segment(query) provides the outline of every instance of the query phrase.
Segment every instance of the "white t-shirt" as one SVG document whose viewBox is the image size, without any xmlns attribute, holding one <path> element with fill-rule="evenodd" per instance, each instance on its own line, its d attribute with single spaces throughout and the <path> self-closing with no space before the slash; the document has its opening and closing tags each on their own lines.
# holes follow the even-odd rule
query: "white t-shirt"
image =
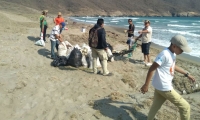
<svg viewBox="0 0 200 120">
<path fill-rule="evenodd" d="M 174 76 L 175 64 L 176 58 L 176 54 L 171 52 L 167 47 L 165 50 L 164 50 L 160 53 L 159 53 L 154 62 L 155 62 L 160 65 L 156 70 L 155 74 L 153 78 L 152 85 L 153 85 L 155 89 L 162 91 L 168 91 L 173 89 L 172 84 L 172 80 Z"/>
<path fill-rule="evenodd" d="M 54 41 L 58 40 L 55 38 L 55 36 L 57 33 L 59 36 L 60 32 L 60 26 L 58 25 L 56 25 L 52 30 L 50 37 L 50 40 Z"/>
<path fill-rule="evenodd" d="M 152 27 L 150 26 L 149 25 L 146 29 L 146 27 L 142 30 L 147 30 L 149 32 L 147 33 L 142 33 L 142 43 L 147 43 L 151 42 L 152 34 Z"/>
</svg>

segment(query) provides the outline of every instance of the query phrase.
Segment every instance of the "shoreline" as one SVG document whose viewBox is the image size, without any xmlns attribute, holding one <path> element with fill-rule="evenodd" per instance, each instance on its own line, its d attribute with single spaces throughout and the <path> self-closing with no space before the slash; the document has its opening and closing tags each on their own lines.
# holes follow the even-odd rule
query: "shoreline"
<svg viewBox="0 0 200 120">
<path fill-rule="evenodd" d="M 177 59 L 190 62 L 195 64 L 200 65 L 200 58 L 195 56 L 190 55 L 185 53 L 181 53 L 183 54 L 177 56 Z M 160 53 L 163 49 L 167 48 L 161 45 L 157 44 L 156 44 L 153 42 L 152 41 L 151 48 L 158 50 L 159 50 Z M 108 26 L 108 29 L 110 27 L 115 29 L 117 31 L 124 30 L 123 27 Z M 141 42 L 139 41 L 137 42 L 141 44 Z M 135 37 L 137 37 L 136 35 Z"/>
<path fill-rule="evenodd" d="M 181 53 L 183 54 L 177 56 L 177 59 L 187 61 L 195 64 L 200 65 L 200 58 L 195 56 L 190 55 L 185 53 Z M 106 31 L 107 31 L 111 30 L 109 28 L 115 29 L 118 33 L 119 32 L 123 33 L 122 31 L 126 29 L 125 27 L 120 27 L 109 25 L 105 25 Z M 151 48 L 161 51 L 165 48 L 167 48 L 163 46 L 155 43 L 153 41 L 151 47 Z M 95 23 L 88 23 L 75 20 L 69 17 L 70 20 L 75 21 L 78 23 L 81 23 L 87 25 L 91 25 Z"/>
<path fill-rule="evenodd" d="M 186 54 L 187 53 L 182 53 L 182 54 L 177 56 L 177 59 L 190 62 L 195 64 L 200 65 L 200 58 L 190 55 Z M 166 47 L 156 44 L 152 42 L 151 47 L 160 51 L 164 49 L 165 47 L 166 49 Z"/>
</svg>

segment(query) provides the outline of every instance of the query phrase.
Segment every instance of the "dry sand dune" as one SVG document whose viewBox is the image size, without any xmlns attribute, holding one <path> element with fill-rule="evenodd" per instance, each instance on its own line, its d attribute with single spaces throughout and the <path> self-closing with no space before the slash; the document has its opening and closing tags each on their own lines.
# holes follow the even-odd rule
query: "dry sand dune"
<svg viewBox="0 0 200 120">
<path fill-rule="evenodd" d="M 63 67 L 53 67 L 49 64 L 53 61 L 47 57 L 50 55 L 50 42 L 46 43 L 46 47 L 42 47 L 34 45 L 35 41 L 38 40 L 39 32 L 39 25 L 37 17 L 39 17 L 39 13 L 28 15 L 19 15 L 9 12 L 1 11 L 0 12 L 0 26 L 1 24 L 0 33 L 1 38 L 0 41 L 0 100 L 0 120 L 94 120 L 98 119 L 103 120 L 145 120 L 153 99 L 153 89 L 151 86 L 148 93 L 144 95 L 138 91 L 144 82 L 148 68 L 143 65 L 135 62 L 142 59 L 142 55 L 139 46 L 134 53 L 133 58 L 126 62 L 126 57 L 115 57 L 116 61 L 109 63 L 108 68 L 115 75 L 111 77 L 107 77 L 92 74 L 90 69 L 83 68 Z M 83 34 L 78 30 L 84 25 L 80 24 L 74 25 L 69 22 L 69 31 L 63 31 L 63 35 L 73 44 L 81 44 L 87 42 L 87 33 Z M 108 40 L 114 47 L 114 49 L 120 50 L 126 48 L 125 41 L 125 37 L 121 29 L 106 27 Z M 158 120 L 179 120 L 178 109 L 173 105 L 167 101 L 158 113 L 157 116 Z M 200 120 L 200 110 L 199 93 L 192 93 L 194 94 L 184 95 L 184 97 L 191 103 L 191 120 Z M 181 63 L 179 59 L 178 64 L 194 74 L 198 81 L 200 79 L 199 66 L 185 61 Z M 179 85 L 178 90 L 185 89 L 184 85 L 180 84 L 183 79 L 181 75 L 177 75 L 176 80 L 180 82 L 175 83 Z M 53 26 L 52 19 L 48 18 L 50 25 L 47 33 L 50 33 Z M 154 59 L 158 52 L 158 50 L 152 49 L 152 59 Z"/>
</svg>

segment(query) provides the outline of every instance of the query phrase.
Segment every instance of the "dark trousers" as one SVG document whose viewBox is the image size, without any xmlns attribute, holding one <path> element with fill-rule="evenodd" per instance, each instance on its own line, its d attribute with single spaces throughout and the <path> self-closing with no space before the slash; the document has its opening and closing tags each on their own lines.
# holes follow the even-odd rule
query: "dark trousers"
<svg viewBox="0 0 200 120">
<path fill-rule="evenodd" d="M 44 28 L 43 39 L 45 42 L 46 40 L 46 36 L 47 26 L 45 24 Z"/>
<path fill-rule="evenodd" d="M 51 40 L 51 58 L 55 59 L 53 58 L 57 57 L 55 56 L 55 52 L 54 49 L 55 51 L 55 47 L 58 52 L 58 47 L 59 43 L 58 40 L 54 41 Z"/>
</svg>

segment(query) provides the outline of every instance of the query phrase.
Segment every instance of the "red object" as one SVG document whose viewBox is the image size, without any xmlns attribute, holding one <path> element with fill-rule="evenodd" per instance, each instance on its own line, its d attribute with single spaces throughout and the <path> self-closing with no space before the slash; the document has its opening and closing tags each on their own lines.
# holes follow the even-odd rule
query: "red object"
<svg viewBox="0 0 200 120">
<path fill-rule="evenodd" d="M 68 28 L 65 28 L 65 30 L 68 30 Z"/>
<path fill-rule="evenodd" d="M 56 25 L 58 25 L 63 22 L 64 22 L 64 18 L 60 17 L 61 18 L 57 17 L 56 16 L 55 21 Z"/>
</svg>

